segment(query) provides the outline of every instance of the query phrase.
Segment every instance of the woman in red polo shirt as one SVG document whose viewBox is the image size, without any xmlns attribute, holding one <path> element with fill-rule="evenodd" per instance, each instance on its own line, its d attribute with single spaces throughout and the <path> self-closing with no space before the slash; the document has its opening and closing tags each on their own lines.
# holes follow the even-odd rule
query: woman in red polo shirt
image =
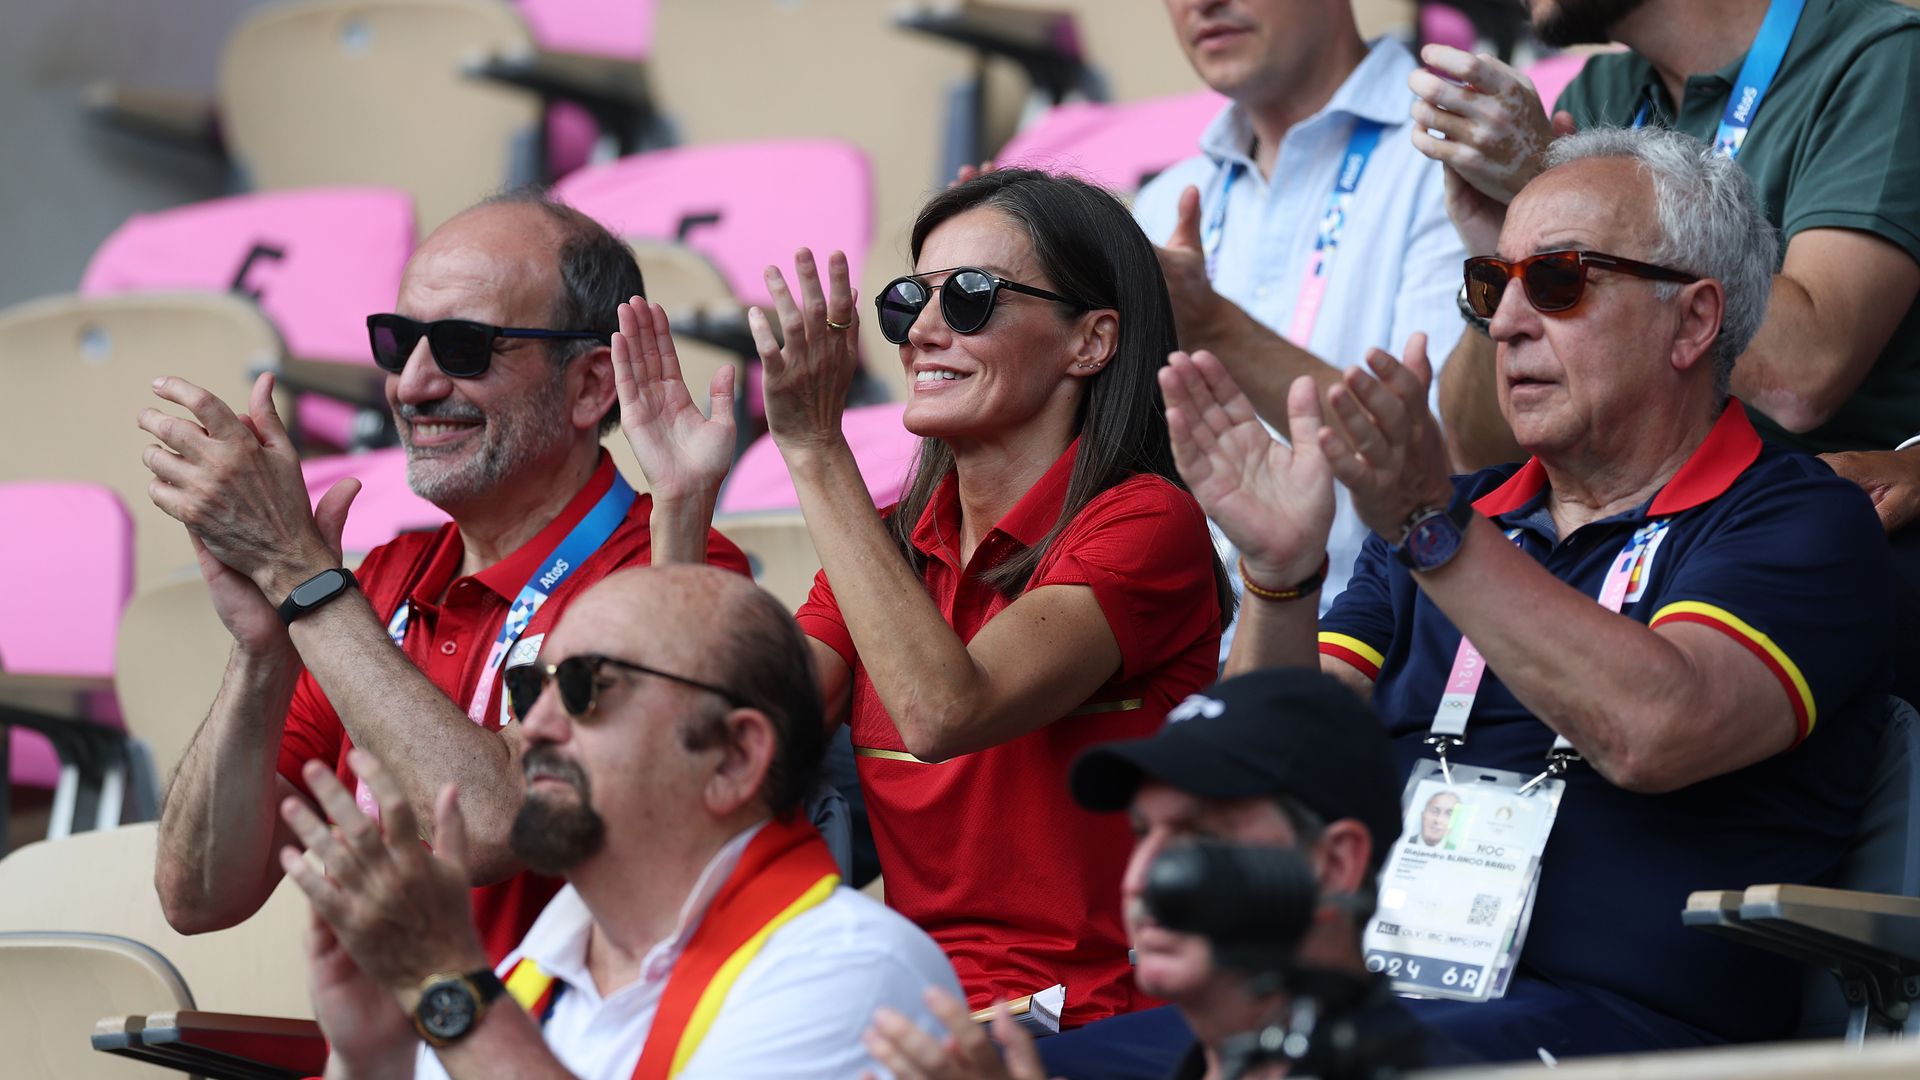
<svg viewBox="0 0 1920 1080">
<path fill-rule="evenodd" d="M 830 717 L 849 723 L 890 903 L 942 943 L 975 1007 L 1064 985 L 1067 1027 L 1146 1005 L 1131 981 L 1118 890 L 1132 838 L 1123 818 L 1082 812 L 1067 795 L 1066 769 L 1078 751 L 1097 742 L 1149 734 L 1173 705 L 1214 678 L 1218 639 L 1231 599 L 1201 511 L 1175 472 L 1155 374 L 1175 345 L 1170 307 L 1154 249 L 1116 199 L 1086 183 L 1027 170 L 1002 170 L 947 189 L 922 209 L 912 232 L 913 271 L 888 285 L 875 309 L 913 388 L 903 423 L 922 440 L 908 489 L 898 505 L 876 515 L 839 422 L 855 370 L 858 320 L 843 255 L 831 256 L 824 288 L 811 253 L 796 256 L 796 296 L 777 268 L 766 270 L 784 346 L 758 308 L 748 318 L 764 364 L 768 427 L 791 473 L 823 570 L 797 620 L 812 642 Z M 679 383 L 658 307 L 623 309 L 624 347 L 616 343 L 625 425 L 654 486 L 656 562 L 666 534 L 697 536 L 717 485 L 724 401 L 702 422 Z"/>
</svg>

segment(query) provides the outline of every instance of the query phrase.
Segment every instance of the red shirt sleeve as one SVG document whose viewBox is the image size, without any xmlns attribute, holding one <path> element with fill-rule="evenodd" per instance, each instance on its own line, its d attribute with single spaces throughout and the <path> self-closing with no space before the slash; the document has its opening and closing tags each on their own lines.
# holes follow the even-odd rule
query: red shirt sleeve
<svg viewBox="0 0 1920 1080">
<path fill-rule="evenodd" d="M 1143 475 L 1129 479 L 1090 502 L 1055 542 L 1029 582 L 1028 590 L 1061 583 L 1090 586 L 1122 651 L 1121 682 L 1152 672 L 1191 647 L 1197 637 L 1219 633 L 1220 616 L 1213 572 L 1214 550 L 1204 514 L 1191 496 L 1160 477 Z"/>
<path fill-rule="evenodd" d="M 851 669 L 857 666 L 858 654 L 823 568 L 816 575 L 815 582 L 808 598 L 796 614 L 795 618 L 802 632 L 834 649 Z"/>
<path fill-rule="evenodd" d="M 709 529 L 706 559 L 709 565 L 739 573 L 751 577 L 752 572 L 750 562 L 745 553 L 726 537 L 716 530 Z"/>
</svg>

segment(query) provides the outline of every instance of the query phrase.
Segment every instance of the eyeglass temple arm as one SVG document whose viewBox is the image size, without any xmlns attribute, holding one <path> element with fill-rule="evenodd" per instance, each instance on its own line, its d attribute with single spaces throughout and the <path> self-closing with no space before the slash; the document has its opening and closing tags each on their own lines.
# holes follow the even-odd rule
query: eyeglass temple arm
<svg viewBox="0 0 1920 1080">
<path fill-rule="evenodd" d="M 1645 278 L 1688 283 L 1699 280 L 1698 276 L 1687 272 L 1615 256 L 1588 254 L 1581 256 L 1586 263 L 1602 269 L 1624 270 Z"/>
<path fill-rule="evenodd" d="M 549 339 L 588 339 L 599 340 L 603 337 L 599 333 L 583 331 L 561 331 L 532 329 L 497 328 L 496 333 L 498 337 Z"/>
<path fill-rule="evenodd" d="M 1080 302 L 1045 290 L 1015 282 L 999 279 L 1000 284 L 1003 288 L 1079 308 L 1087 307 Z"/>
<path fill-rule="evenodd" d="M 744 707 L 744 703 L 732 692 L 712 684 L 615 658 L 602 656 L 600 659 L 603 664 L 661 678 L 716 694 L 738 707 Z"/>
</svg>

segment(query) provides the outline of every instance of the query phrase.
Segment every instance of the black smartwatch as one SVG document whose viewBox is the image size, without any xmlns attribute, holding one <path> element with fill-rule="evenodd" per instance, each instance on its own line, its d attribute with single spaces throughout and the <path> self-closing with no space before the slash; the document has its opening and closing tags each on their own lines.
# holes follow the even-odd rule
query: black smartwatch
<svg viewBox="0 0 1920 1080">
<path fill-rule="evenodd" d="M 412 1012 L 412 1023 L 421 1037 L 434 1047 L 445 1047 L 465 1037 L 476 1026 L 490 1004 L 505 992 L 505 986 L 492 969 L 483 969 L 466 974 L 442 974 L 431 976 L 423 982 L 421 995 Z"/>
<path fill-rule="evenodd" d="M 349 569 L 335 568 L 323 571 L 295 587 L 277 609 L 284 623 L 289 624 L 333 599 L 350 588 L 357 587 L 357 581 Z"/>
<path fill-rule="evenodd" d="M 1457 490 L 1445 509 L 1424 508 L 1414 513 L 1403 528 L 1400 541 L 1390 550 L 1399 561 L 1416 572 L 1439 570 L 1457 554 L 1463 542 L 1465 529 L 1473 513 L 1472 503 L 1462 490 Z"/>
</svg>

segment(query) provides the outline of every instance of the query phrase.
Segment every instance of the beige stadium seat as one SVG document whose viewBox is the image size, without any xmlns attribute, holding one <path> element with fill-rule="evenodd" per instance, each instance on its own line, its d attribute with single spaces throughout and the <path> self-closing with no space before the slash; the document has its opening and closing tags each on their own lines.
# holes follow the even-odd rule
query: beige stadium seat
<svg viewBox="0 0 1920 1080">
<path fill-rule="evenodd" d="M 174 1007 L 311 1019 L 313 1015 L 306 989 L 303 937 L 309 918 L 307 900 L 290 880 L 283 881 L 260 911 L 239 926 L 209 934 L 182 936 L 166 923 L 152 882 L 158 826 L 144 823 L 27 845 L 0 862 L 0 932 L 31 931 L 86 932 L 121 936 L 154 949 L 171 961 L 192 996 L 185 1002 L 132 1003 L 123 1008 L 102 1002 L 89 1013 L 80 1037 L 83 1043 L 94 1021 L 107 1015 L 160 1012 Z M 13 984 L 10 974 L 0 974 L 0 984 Z M 57 1073 L 10 1073 L 6 1075 L 62 1075 Z"/>
<path fill-rule="evenodd" d="M 490 57 L 532 54 L 535 47 L 520 15 L 501 0 L 309 0 L 258 7 L 236 30 L 224 51 L 218 88 L 224 138 L 247 183 L 255 189 L 364 184 L 399 187 L 413 193 L 422 235 L 461 209 L 513 179 L 532 179 L 540 157 L 541 100 L 532 94 L 467 74 L 470 67 Z"/>
<path fill-rule="evenodd" d="M 205 583 L 197 576 L 137 592 L 123 613 L 117 643 L 114 682 L 125 725 L 132 736 L 147 743 L 162 790 L 210 706 L 221 683 L 232 639 L 215 613 Z"/>
<path fill-rule="evenodd" d="M 1 1072 L 10 1077 L 73 1080 L 157 1080 L 182 1074 L 95 1052 L 89 1042 L 97 1021 L 104 1015 L 139 1014 L 193 1007 L 193 998 L 178 973 L 164 957 L 149 947 L 124 938 L 93 934 L 0 932 L 0 1038 Z"/>
<path fill-rule="evenodd" d="M 159 375 L 183 376 L 243 410 L 253 381 L 250 371 L 278 366 L 282 345 L 273 328 L 251 304 L 228 295 L 156 293 L 84 299 L 66 295 L 30 302 L 0 311 L 0 367 L 8 393 L 7 453 L 0 454 L 0 479 L 94 482 L 113 488 L 134 518 L 136 589 L 193 569 L 193 554 L 184 529 L 152 504 L 147 491 L 152 476 L 141 461 L 142 450 L 155 441 L 135 424 L 139 410 L 154 404 L 183 415 L 183 411 L 153 396 L 150 383 Z M 283 396 L 280 416 L 291 416 Z"/>
<path fill-rule="evenodd" d="M 744 311 L 719 270 L 707 257 L 688 247 L 668 242 L 627 238 L 642 272 L 648 299 L 661 304 L 669 316 L 682 375 L 696 404 L 706 412 L 711 379 L 722 365 L 734 365 L 736 397 L 744 394 L 746 373 L 741 350 L 752 348 L 745 328 Z"/>
<path fill-rule="evenodd" d="M 749 557 L 756 581 L 791 611 L 797 611 L 810 592 L 820 564 L 802 515 L 797 511 L 729 515 L 716 518 L 714 527 L 741 548 Z"/>
</svg>

